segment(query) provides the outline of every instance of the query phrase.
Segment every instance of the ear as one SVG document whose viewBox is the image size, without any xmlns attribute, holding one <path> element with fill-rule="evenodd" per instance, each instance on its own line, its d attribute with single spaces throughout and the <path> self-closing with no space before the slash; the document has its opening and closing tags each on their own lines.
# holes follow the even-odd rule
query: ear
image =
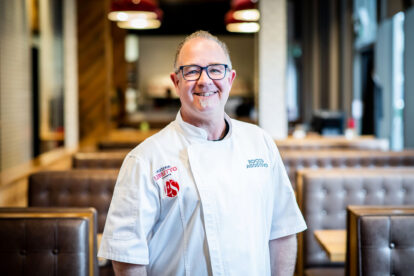
<svg viewBox="0 0 414 276">
<path fill-rule="evenodd" d="M 170 78 L 172 81 L 178 93 L 178 87 L 179 79 L 176 73 L 175 74 L 174 72 L 170 74 Z"/>
<path fill-rule="evenodd" d="M 175 88 L 176 93 L 180 98 L 180 90 L 178 86 L 179 84 L 179 76 L 175 73 L 174 72 L 170 74 L 170 78 L 173 83 Z"/>
<path fill-rule="evenodd" d="M 230 86 L 231 86 L 236 76 L 236 71 L 232 69 L 229 73 L 228 79 L 229 81 Z"/>
</svg>

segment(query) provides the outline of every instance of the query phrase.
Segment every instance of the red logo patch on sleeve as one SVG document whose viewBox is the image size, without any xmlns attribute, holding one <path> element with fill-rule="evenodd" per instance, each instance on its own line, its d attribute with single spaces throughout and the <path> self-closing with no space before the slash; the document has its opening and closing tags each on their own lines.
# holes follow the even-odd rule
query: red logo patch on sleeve
<svg viewBox="0 0 414 276">
<path fill-rule="evenodd" d="M 176 197 L 179 191 L 179 185 L 176 181 L 172 180 L 168 180 L 165 184 L 164 191 L 165 191 L 165 195 L 169 197 Z"/>
</svg>

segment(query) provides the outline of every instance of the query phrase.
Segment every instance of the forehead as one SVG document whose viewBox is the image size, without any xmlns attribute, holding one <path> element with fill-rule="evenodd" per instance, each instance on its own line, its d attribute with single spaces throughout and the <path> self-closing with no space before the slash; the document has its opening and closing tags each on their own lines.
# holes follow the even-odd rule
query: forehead
<svg viewBox="0 0 414 276">
<path fill-rule="evenodd" d="M 228 63 L 227 57 L 224 51 L 219 44 L 215 41 L 210 39 L 204 38 L 194 38 L 185 43 L 182 48 L 178 57 L 177 64 L 178 66 L 191 64 L 195 64 L 204 66 L 209 64 L 218 63 Z"/>
</svg>

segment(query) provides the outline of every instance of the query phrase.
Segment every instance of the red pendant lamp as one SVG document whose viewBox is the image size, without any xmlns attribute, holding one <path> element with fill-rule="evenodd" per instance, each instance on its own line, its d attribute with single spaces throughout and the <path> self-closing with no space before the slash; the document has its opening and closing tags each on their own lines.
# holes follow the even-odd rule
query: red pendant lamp
<svg viewBox="0 0 414 276">
<path fill-rule="evenodd" d="M 127 21 L 121 21 L 117 22 L 117 26 L 120 28 L 127 29 L 155 29 L 160 27 L 162 22 L 158 19 L 156 19 L 135 18 Z"/>
<path fill-rule="evenodd" d="M 157 2 L 154 0 L 113 0 L 111 4 L 110 11 L 108 15 L 108 18 L 113 21 L 117 21 L 117 25 L 121 28 L 134 29 L 151 29 L 160 27 L 161 23 L 162 15 L 162 10 L 158 8 Z"/>
<path fill-rule="evenodd" d="M 232 0 L 231 7 L 234 12 L 233 16 L 236 20 L 249 21 L 258 21 L 260 17 L 260 13 L 258 9 L 258 0 Z"/>
<path fill-rule="evenodd" d="M 259 9 L 258 11 L 257 6 L 257 0 L 232 0 L 231 6 L 231 10 L 226 13 L 225 19 L 226 27 L 227 31 L 231 32 L 248 33 L 254 33 L 259 31 L 260 25 L 258 21 L 260 17 Z"/>
<path fill-rule="evenodd" d="M 226 30 L 230 32 L 245 33 L 255 33 L 259 31 L 260 30 L 260 26 L 258 22 L 254 21 L 250 21 L 238 20 L 234 18 L 234 12 L 235 11 L 231 10 L 230 11 L 226 13 L 225 24 L 226 22 Z"/>
</svg>

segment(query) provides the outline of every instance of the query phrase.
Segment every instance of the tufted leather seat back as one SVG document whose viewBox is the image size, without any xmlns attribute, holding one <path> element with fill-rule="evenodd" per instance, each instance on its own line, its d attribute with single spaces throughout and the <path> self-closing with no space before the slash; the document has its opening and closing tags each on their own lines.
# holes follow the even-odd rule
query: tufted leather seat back
<svg viewBox="0 0 414 276">
<path fill-rule="evenodd" d="M 303 169 L 298 172 L 298 185 L 297 190 L 298 202 L 307 224 L 308 229 L 299 235 L 300 252 L 298 262 L 299 268 L 305 269 L 311 267 L 332 266 L 342 266 L 342 263 L 336 264 L 331 263 L 325 253 L 321 248 L 314 237 L 313 232 L 318 229 L 346 229 L 346 209 L 348 205 L 401 205 L 414 204 L 414 168 L 410 169 L 388 168 L 378 168 L 376 169 L 321 169 L 317 170 Z"/>
<path fill-rule="evenodd" d="M 111 200 L 118 173 L 118 170 L 93 170 L 89 169 L 87 170 L 48 171 L 43 171 L 32 174 L 29 178 L 28 197 L 28 205 L 39 207 L 94 207 L 98 213 L 98 232 L 103 232 L 104 225 Z"/>
<path fill-rule="evenodd" d="M 115 151 L 111 152 L 81 152 L 75 153 L 72 157 L 72 167 L 78 169 L 120 169 L 124 159 L 128 152 L 126 151 Z"/>
<path fill-rule="evenodd" d="M 414 205 L 409 206 L 385 207 L 349 206 L 348 210 L 347 243 L 347 275 L 369 276 L 384 275 L 411 275 L 414 271 L 414 241 L 413 237 L 414 229 Z"/>
<path fill-rule="evenodd" d="M 301 139 L 289 138 L 277 140 L 275 141 L 280 151 L 287 150 L 380 150 L 384 151 L 389 150 L 389 141 L 386 139 L 380 139 L 373 137 L 361 137 L 353 139 L 348 139 L 344 137 L 308 137 L 305 139 Z"/>
<path fill-rule="evenodd" d="M 387 167 L 397 167 L 414 166 L 414 150 L 407 150 L 399 152 L 383 151 L 352 151 L 348 150 L 344 151 L 339 151 L 281 151 L 281 156 L 290 180 L 294 189 L 296 188 L 296 183 L 295 179 L 297 170 L 304 168 L 318 169 L 319 168 L 364 168 Z"/>
<path fill-rule="evenodd" d="M 92 208 L 62 208 L 58 209 L 46 208 L 0 208 L 0 270 L 2 275 L 69 275 L 88 276 L 97 275 L 96 244 L 96 211 Z"/>
<path fill-rule="evenodd" d="M 97 145 L 99 150 L 107 151 L 118 150 L 131 150 L 136 147 L 139 143 L 136 141 L 99 141 Z"/>
</svg>

